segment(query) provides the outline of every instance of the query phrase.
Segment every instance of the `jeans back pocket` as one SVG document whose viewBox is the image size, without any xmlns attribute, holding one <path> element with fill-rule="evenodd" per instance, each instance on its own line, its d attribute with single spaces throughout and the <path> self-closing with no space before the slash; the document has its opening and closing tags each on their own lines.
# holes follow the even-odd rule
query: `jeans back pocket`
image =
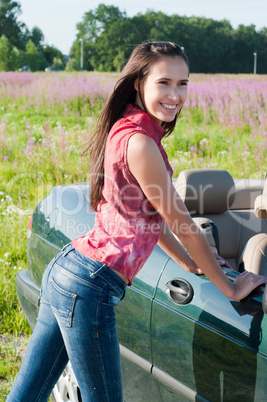
<svg viewBox="0 0 267 402">
<path fill-rule="evenodd" d="M 72 323 L 74 307 L 77 295 L 69 292 L 63 289 L 55 282 L 53 278 L 50 278 L 50 293 L 51 307 L 54 314 L 60 324 L 67 327 L 71 327 Z"/>
</svg>

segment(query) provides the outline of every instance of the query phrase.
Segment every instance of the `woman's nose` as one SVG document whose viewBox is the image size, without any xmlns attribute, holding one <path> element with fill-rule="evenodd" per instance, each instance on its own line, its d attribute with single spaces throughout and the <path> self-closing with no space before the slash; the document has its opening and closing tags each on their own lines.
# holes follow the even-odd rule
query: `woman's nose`
<svg viewBox="0 0 267 402">
<path fill-rule="evenodd" d="M 172 88 L 168 95 L 169 99 L 174 100 L 178 100 L 179 98 L 179 92 L 177 86 L 176 88 Z"/>
</svg>

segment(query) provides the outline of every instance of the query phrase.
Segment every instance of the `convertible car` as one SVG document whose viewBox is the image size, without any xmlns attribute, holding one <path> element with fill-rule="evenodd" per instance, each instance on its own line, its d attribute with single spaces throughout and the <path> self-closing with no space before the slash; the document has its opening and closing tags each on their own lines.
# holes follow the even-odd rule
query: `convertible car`
<svg viewBox="0 0 267 402">
<path fill-rule="evenodd" d="M 117 326 L 119 335 L 124 385 L 124 401 L 176 402 L 181 401 L 266 401 L 267 393 L 267 293 L 262 285 L 240 302 L 228 299 L 203 275 L 195 275 L 187 272 L 157 246 L 127 291 L 125 299 L 116 309 Z M 233 179 L 227 171 L 218 169 L 193 169 L 181 172 L 174 184 L 196 223 L 203 231 L 212 248 L 217 251 L 234 269 L 222 268 L 231 281 L 244 269 L 267 276 L 267 181 L 255 179 Z M 90 213 L 89 194 L 89 184 L 72 184 L 54 187 L 50 194 L 37 205 L 30 220 L 28 234 L 28 269 L 17 274 L 16 281 L 17 295 L 30 326 L 34 328 L 39 308 L 41 279 L 46 265 L 65 244 L 82 235 L 92 228 L 94 221 L 94 213 Z M 55 401 L 81 401 L 79 387 L 69 363 L 52 392 Z"/>
</svg>

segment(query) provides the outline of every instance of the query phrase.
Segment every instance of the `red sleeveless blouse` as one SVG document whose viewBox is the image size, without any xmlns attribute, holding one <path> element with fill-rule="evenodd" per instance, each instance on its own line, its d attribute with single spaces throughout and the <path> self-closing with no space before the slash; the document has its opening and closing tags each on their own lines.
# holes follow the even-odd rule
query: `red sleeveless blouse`
<svg viewBox="0 0 267 402">
<path fill-rule="evenodd" d="M 142 267 L 156 245 L 160 235 L 163 220 L 146 198 L 138 183 L 129 170 L 127 162 L 127 148 L 129 139 L 133 134 L 140 133 L 147 135 L 155 141 L 166 165 L 168 173 L 172 176 L 172 169 L 168 161 L 167 155 L 160 141 L 165 133 L 164 129 L 151 117 L 147 113 L 136 107 L 128 105 L 121 119 L 116 122 L 109 133 L 106 143 L 104 165 L 104 186 L 102 192 L 103 196 L 96 213 L 94 228 L 84 236 L 72 241 L 73 247 L 82 254 L 95 260 L 102 262 L 111 268 L 125 275 L 129 280 L 131 284 L 134 277 Z"/>
</svg>

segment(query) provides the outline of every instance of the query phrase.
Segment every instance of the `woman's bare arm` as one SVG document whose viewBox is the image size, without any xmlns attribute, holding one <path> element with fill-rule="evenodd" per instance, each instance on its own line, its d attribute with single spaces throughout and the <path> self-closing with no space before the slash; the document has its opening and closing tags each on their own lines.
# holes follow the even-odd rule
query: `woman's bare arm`
<svg viewBox="0 0 267 402">
<path fill-rule="evenodd" d="M 163 222 L 161 233 L 158 244 L 173 260 L 183 267 L 186 271 L 197 274 L 202 274 L 203 272 L 199 269 L 195 263 L 186 251 L 181 245 L 171 231 L 164 221 Z"/>
<path fill-rule="evenodd" d="M 230 282 L 221 269 L 204 236 L 195 224 L 179 195 L 175 189 L 169 176 L 162 157 L 154 141 L 146 135 L 137 133 L 133 135 L 129 140 L 127 152 L 127 158 L 129 169 L 139 184 L 148 200 L 162 217 L 165 222 L 171 231 L 176 234 L 187 250 L 198 268 L 216 285 L 220 291 L 228 297 L 236 300 L 240 300 L 249 294 L 253 289 L 262 284 L 267 282 L 267 278 L 254 275 L 239 275 L 234 283 Z M 179 250 L 179 260 L 182 255 Z"/>
</svg>

